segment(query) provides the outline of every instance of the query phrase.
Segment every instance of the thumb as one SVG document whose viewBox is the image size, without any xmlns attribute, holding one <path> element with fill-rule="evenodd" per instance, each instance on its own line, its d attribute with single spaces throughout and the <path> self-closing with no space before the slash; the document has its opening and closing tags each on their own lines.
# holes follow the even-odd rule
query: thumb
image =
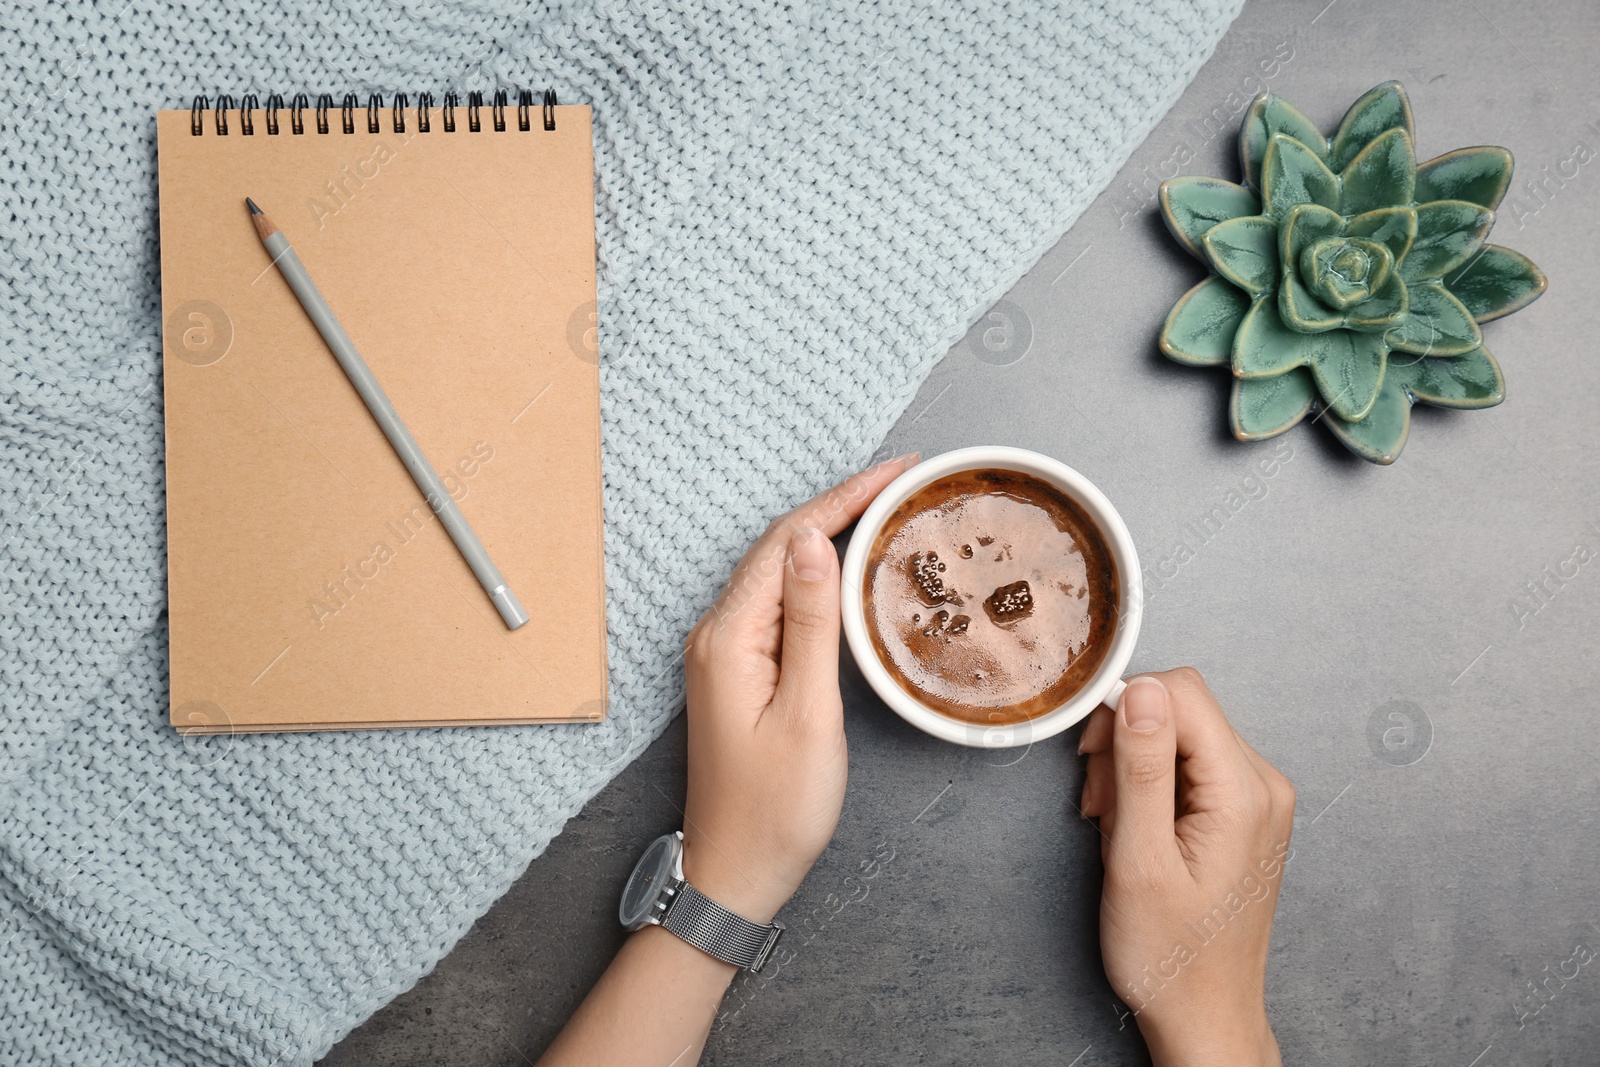
<svg viewBox="0 0 1600 1067">
<path fill-rule="evenodd" d="M 797 530 L 791 538 L 783 583 L 783 624 L 781 670 L 777 691 L 789 708 L 804 713 L 815 708 L 824 708 L 839 704 L 838 666 L 840 626 L 840 595 L 837 554 L 831 542 L 820 530 L 808 527 Z"/>
<path fill-rule="evenodd" d="M 1175 854 L 1176 729 L 1168 692 L 1161 680 L 1143 675 L 1130 682 L 1121 698 L 1115 718 L 1112 749 L 1115 790 L 1115 820 L 1110 834 L 1114 851 L 1133 854 L 1142 863 L 1158 863 Z"/>
</svg>

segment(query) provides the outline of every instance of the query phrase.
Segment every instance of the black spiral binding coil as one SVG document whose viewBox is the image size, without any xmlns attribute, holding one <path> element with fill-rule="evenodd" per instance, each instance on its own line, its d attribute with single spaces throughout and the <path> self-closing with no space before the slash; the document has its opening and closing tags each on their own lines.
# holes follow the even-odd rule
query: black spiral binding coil
<svg viewBox="0 0 1600 1067">
<path fill-rule="evenodd" d="M 290 130 L 294 136 L 305 133 L 304 112 L 313 107 L 307 93 L 295 93 L 286 109 L 282 94 L 270 93 L 263 109 L 255 93 L 244 94 L 236 107 L 232 95 L 218 95 L 214 110 L 207 95 L 194 96 L 191 108 L 191 135 L 205 135 L 205 113 L 212 110 L 216 136 L 230 135 L 229 111 L 239 111 L 238 131 L 242 136 L 255 136 L 254 110 L 265 110 L 265 135 L 278 136 L 281 132 L 279 111 L 290 111 Z M 487 106 L 492 109 L 491 126 L 496 133 L 508 130 L 506 112 L 510 102 L 507 90 L 496 90 L 488 106 L 482 91 L 469 91 L 467 101 L 467 130 L 474 133 L 483 131 L 481 111 Z M 345 93 L 339 106 L 341 131 L 348 136 L 356 132 L 356 113 L 361 107 L 358 93 Z M 532 130 L 533 91 L 521 88 L 518 92 L 516 129 L 522 133 Z M 326 135 L 330 133 L 329 115 L 335 106 L 332 94 L 320 93 L 315 104 L 316 133 Z M 424 91 L 417 98 L 417 132 L 430 134 L 432 127 L 430 112 L 435 107 L 433 94 Z M 371 93 L 365 103 L 367 134 L 381 133 L 382 94 Z M 407 93 L 396 93 L 392 101 L 391 122 L 393 133 L 406 134 Z M 457 132 L 455 112 L 458 105 L 458 93 L 446 91 L 441 108 L 444 132 Z M 545 88 L 542 99 L 542 129 L 555 131 L 556 92 Z"/>
</svg>

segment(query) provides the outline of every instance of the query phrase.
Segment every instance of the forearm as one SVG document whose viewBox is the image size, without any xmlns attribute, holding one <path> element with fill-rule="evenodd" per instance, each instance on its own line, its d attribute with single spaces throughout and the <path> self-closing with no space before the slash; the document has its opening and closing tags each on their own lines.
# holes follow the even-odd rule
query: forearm
<svg viewBox="0 0 1600 1067">
<path fill-rule="evenodd" d="M 541 1067 L 687 1067 L 697 1061 L 723 996 L 737 969 L 708 956 L 659 926 L 649 926 L 631 935 L 592 991 L 540 1061 Z"/>
<path fill-rule="evenodd" d="M 1160 1024 L 1142 1019 L 1139 1024 L 1153 1063 L 1158 1067 L 1281 1067 L 1282 1062 L 1276 1041 L 1264 1011 L 1258 1012 L 1218 1012 L 1190 1025 L 1177 1024 L 1169 1020 Z"/>
</svg>

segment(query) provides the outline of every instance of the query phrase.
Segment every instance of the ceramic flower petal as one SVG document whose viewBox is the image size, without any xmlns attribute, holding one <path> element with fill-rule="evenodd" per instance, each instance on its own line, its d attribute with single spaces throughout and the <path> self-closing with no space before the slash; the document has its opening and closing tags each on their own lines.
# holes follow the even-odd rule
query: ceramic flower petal
<svg viewBox="0 0 1600 1067">
<path fill-rule="evenodd" d="M 1340 178 L 1342 190 L 1338 209 L 1346 217 L 1383 208 L 1410 206 L 1414 201 L 1415 163 L 1410 132 L 1403 128 L 1396 128 L 1384 133 L 1361 150 L 1342 172 Z"/>
<path fill-rule="evenodd" d="M 1245 115 L 1240 138 L 1241 165 L 1246 184 L 1258 190 L 1262 188 L 1262 165 L 1273 135 L 1282 133 L 1290 136 L 1325 160 L 1328 154 L 1328 142 L 1316 126 L 1292 105 L 1271 93 L 1264 93 L 1257 96 Z"/>
<path fill-rule="evenodd" d="M 1384 338 L 1392 348 L 1421 355 L 1444 357 L 1460 355 L 1482 344 L 1481 332 L 1468 310 L 1438 282 L 1427 282 L 1408 287 L 1409 307 L 1407 315 L 1384 334 Z"/>
<path fill-rule="evenodd" d="M 1315 399 L 1316 389 L 1308 372 L 1303 369 L 1295 369 L 1275 377 L 1264 379 L 1239 379 L 1234 382 L 1230 403 L 1230 424 L 1234 436 L 1241 441 L 1263 440 L 1285 432 L 1304 419 Z"/>
<path fill-rule="evenodd" d="M 1351 422 L 1365 418 L 1376 401 L 1384 378 L 1387 349 L 1381 336 L 1344 330 L 1335 330 L 1313 336 L 1317 345 L 1309 361 L 1315 383 L 1334 414 Z"/>
<path fill-rule="evenodd" d="M 1326 421 L 1340 441 L 1354 453 L 1374 463 L 1385 465 L 1392 463 L 1400 454 L 1408 437 L 1410 425 L 1410 404 L 1403 389 L 1399 385 L 1387 384 L 1381 390 L 1369 413 L 1361 420 L 1346 420 L 1331 412 Z"/>
<path fill-rule="evenodd" d="M 1411 206 L 1380 209 L 1360 214 L 1344 221 L 1344 233 L 1351 237 L 1360 237 L 1375 241 L 1387 247 L 1395 264 L 1402 263 L 1411 248 L 1418 230 L 1417 213 Z"/>
<path fill-rule="evenodd" d="M 1291 209 L 1280 223 L 1280 257 L 1286 269 L 1291 269 L 1311 244 L 1329 237 L 1342 235 L 1345 231 L 1345 220 L 1335 211 L 1317 204 L 1301 204 Z"/>
<path fill-rule="evenodd" d="M 1409 290 L 1400 277 L 1392 274 L 1373 296 L 1350 310 L 1345 316 L 1344 324 L 1356 331 L 1382 333 L 1393 327 L 1409 313 Z"/>
<path fill-rule="evenodd" d="M 1202 177 L 1180 177 L 1163 183 L 1160 192 L 1161 213 L 1168 229 L 1175 239 L 1193 254 L 1204 259 L 1201 239 L 1207 230 L 1222 222 L 1237 218 L 1260 214 L 1260 201 L 1248 188 L 1224 180 Z"/>
<path fill-rule="evenodd" d="M 1232 367 L 1234 375 L 1241 378 L 1258 378 L 1278 376 L 1291 369 L 1305 365 L 1312 353 L 1311 335 L 1296 332 L 1286 325 L 1280 315 L 1278 299 L 1270 294 L 1255 300 L 1237 330 L 1232 351 Z"/>
<path fill-rule="evenodd" d="M 1364 148 L 1390 129 L 1401 128 L 1414 138 L 1414 123 L 1408 98 L 1399 81 L 1390 81 L 1375 87 L 1358 99 L 1346 113 L 1333 139 L 1329 156 L 1329 166 L 1336 171 L 1342 171 Z"/>
<path fill-rule="evenodd" d="M 1282 134 L 1274 134 L 1269 143 L 1262 165 L 1262 198 L 1267 214 L 1281 220 L 1297 205 L 1311 202 L 1336 211 L 1340 208 L 1340 185 L 1338 177 L 1329 170 L 1318 155 L 1300 141 Z"/>
<path fill-rule="evenodd" d="M 1477 322 L 1481 323 L 1495 319 L 1523 308 L 1544 293 L 1547 287 L 1547 278 L 1527 257 L 1510 249 L 1486 243 L 1475 258 L 1444 279 L 1445 287 L 1457 297 Z"/>
<path fill-rule="evenodd" d="M 1236 333 L 1250 306 L 1248 295 L 1219 277 L 1211 275 L 1186 293 L 1173 308 L 1160 334 L 1160 347 L 1164 354 L 1177 362 L 1198 366 L 1227 364 L 1230 360 Z"/>
<path fill-rule="evenodd" d="M 1416 401 L 1439 407 L 1474 409 L 1497 405 L 1505 399 L 1505 381 L 1499 365 L 1487 348 L 1480 347 L 1453 358 L 1412 357 L 1401 354 L 1392 355 L 1387 373 L 1390 380 L 1403 387 Z"/>
<path fill-rule="evenodd" d="M 1230 220 L 1211 228 L 1203 237 L 1203 246 L 1211 263 L 1218 274 L 1253 295 L 1269 290 L 1277 283 L 1279 271 L 1278 236 L 1276 221 L 1264 216 L 1250 216 Z"/>
<path fill-rule="evenodd" d="M 1497 208 L 1509 186 L 1513 167 L 1512 155 L 1507 149 L 1495 146 L 1478 146 L 1455 150 L 1418 165 L 1415 193 L 1418 203 L 1436 200 L 1462 200 L 1493 210 Z"/>
<path fill-rule="evenodd" d="M 1417 235 L 1409 254 L 1402 263 L 1402 274 L 1408 282 L 1436 279 L 1461 267 L 1478 252 L 1495 221 L 1494 212 L 1479 205 L 1460 200 L 1442 200 L 1419 204 L 1416 210 Z"/>
<path fill-rule="evenodd" d="M 1326 304 L 1310 292 L 1297 275 L 1291 273 L 1284 278 L 1279 294 L 1279 314 L 1284 325 L 1293 331 L 1304 334 L 1318 333 L 1341 326 L 1343 322 L 1342 313 Z"/>
</svg>

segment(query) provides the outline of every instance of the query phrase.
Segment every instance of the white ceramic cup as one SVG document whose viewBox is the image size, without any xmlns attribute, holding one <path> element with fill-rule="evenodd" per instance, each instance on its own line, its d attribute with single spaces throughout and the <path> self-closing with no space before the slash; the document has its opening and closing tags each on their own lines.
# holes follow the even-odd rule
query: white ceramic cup
<svg viewBox="0 0 1600 1067">
<path fill-rule="evenodd" d="M 1015 447 L 985 446 L 954 450 L 924 461 L 904 472 L 881 492 L 861 517 L 851 538 L 842 567 L 842 614 L 845 636 L 859 668 L 877 694 L 905 720 L 928 733 L 951 742 L 982 748 L 1002 748 L 1026 745 L 1056 735 L 1084 718 L 1100 703 L 1115 704 L 1125 686 L 1121 679 L 1130 661 L 1142 620 L 1142 580 L 1135 546 L 1123 520 L 1104 494 L 1079 472 L 1048 456 Z M 1009 470 L 1031 475 L 1057 488 L 1084 509 L 1104 538 L 1118 578 L 1118 608 L 1112 640 L 1099 669 L 1079 691 L 1056 708 L 1022 723 L 985 725 L 961 721 L 929 708 L 896 681 L 882 663 L 870 637 L 864 610 L 864 590 L 869 554 L 885 522 L 911 495 L 933 482 L 956 472 L 987 469 Z"/>
</svg>

